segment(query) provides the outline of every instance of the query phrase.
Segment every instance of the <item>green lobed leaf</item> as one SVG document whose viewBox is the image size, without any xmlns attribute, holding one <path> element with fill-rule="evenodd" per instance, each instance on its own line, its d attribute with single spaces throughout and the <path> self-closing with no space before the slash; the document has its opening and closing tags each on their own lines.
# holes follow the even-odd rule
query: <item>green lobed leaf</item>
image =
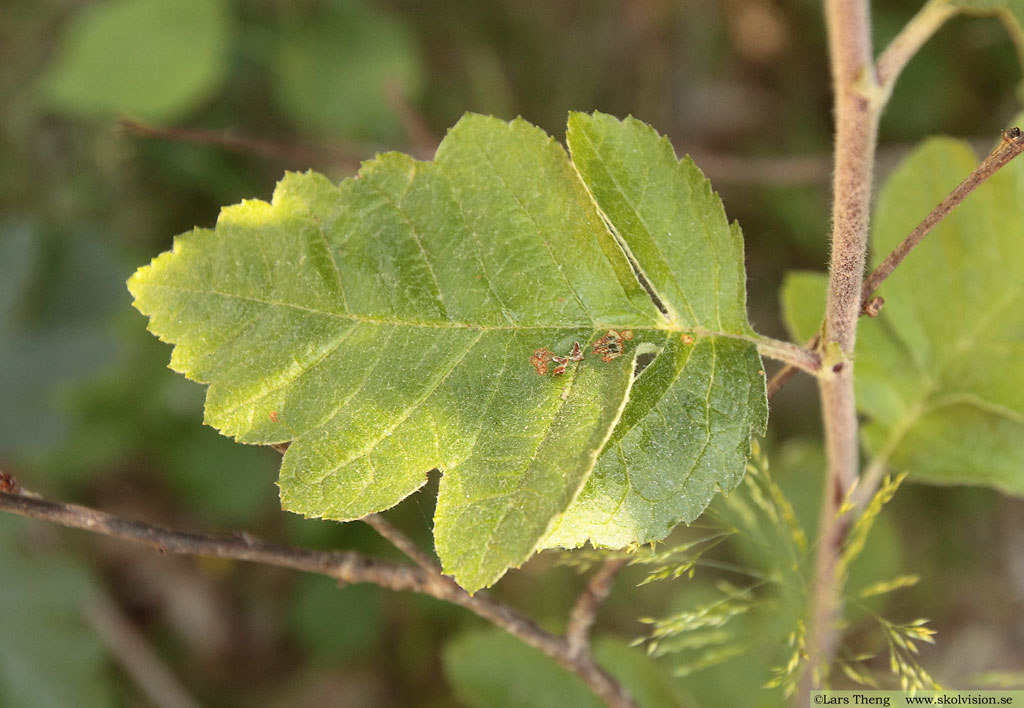
<svg viewBox="0 0 1024 708">
<path fill-rule="evenodd" d="M 230 32 L 228 9 L 223 0 L 113 0 L 89 6 L 76 15 L 63 38 L 58 58 L 41 80 L 41 89 L 49 103 L 60 110 L 79 115 L 103 118 L 121 113 L 153 120 L 170 120 L 192 109 L 218 85 L 227 69 L 227 48 Z"/>
<path fill-rule="evenodd" d="M 1024 373 L 1019 364 L 1024 354 L 1024 231 L 1024 162 L 1013 161 L 982 186 L 938 226 L 879 289 L 886 303 L 878 319 L 862 319 L 858 332 L 856 374 L 858 406 L 871 420 L 864 428 L 864 441 L 873 454 L 886 456 L 893 468 L 909 471 L 916 481 L 987 485 L 1015 495 L 1024 494 Z M 879 262 L 977 163 L 977 157 L 964 142 L 934 138 L 915 151 L 892 176 L 880 195 L 874 231 L 874 262 Z M 782 300 L 788 321 L 800 331 L 813 316 L 807 293 L 814 288 L 807 276 L 787 279 Z M 823 297 L 814 298 L 820 319 Z M 819 293 L 824 292 L 824 276 L 818 276 Z"/>
<path fill-rule="evenodd" d="M 730 489 L 741 476 L 752 432 L 764 429 L 764 376 L 745 317 L 741 241 L 703 178 L 690 161 L 678 162 L 666 140 L 636 121 L 575 114 L 569 129 L 588 133 L 593 142 L 642 148 L 621 166 L 640 176 L 648 158 L 677 180 L 659 195 L 632 177 L 622 184 L 652 193 L 637 200 L 634 221 L 609 198 L 609 177 L 593 173 L 601 164 L 585 155 L 572 164 L 561 146 L 528 123 L 467 115 L 450 131 L 429 164 L 395 153 L 380 156 L 338 187 L 317 174 L 286 175 L 270 202 L 249 201 L 223 210 L 215 231 L 196 229 L 133 276 L 128 285 L 154 333 L 175 345 L 171 367 L 207 384 L 206 422 L 243 443 L 290 443 L 279 479 L 283 508 L 306 515 L 347 521 L 390 507 L 423 485 L 430 468 L 442 470 L 434 528 L 436 548 L 446 571 L 472 592 L 528 559 L 598 466 L 628 464 L 635 505 L 589 494 L 586 511 L 599 513 L 598 525 L 573 512 L 558 527 L 574 532 L 573 543 L 599 537 L 610 515 L 615 520 L 618 545 L 664 536 L 673 523 L 699 515 L 716 488 Z M 540 375 L 530 359 L 540 348 L 566 357 L 578 341 L 584 357 L 560 376 Z M 593 349 L 614 337 L 625 355 L 602 357 Z M 668 314 L 659 311 L 633 268 L 650 268 L 645 277 Z M 637 356 L 654 359 L 634 377 Z M 720 305 L 708 292 L 720 289 L 727 294 Z M 681 204 L 656 207 L 662 197 Z"/>
</svg>

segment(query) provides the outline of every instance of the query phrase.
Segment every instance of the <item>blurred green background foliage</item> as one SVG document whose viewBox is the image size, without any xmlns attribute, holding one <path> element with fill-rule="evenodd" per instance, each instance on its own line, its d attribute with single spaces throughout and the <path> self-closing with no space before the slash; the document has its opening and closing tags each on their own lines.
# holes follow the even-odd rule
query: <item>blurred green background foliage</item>
<svg viewBox="0 0 1024 708">
<path fill-rule="evenodd" d="M 301 520 L 279 511 L 274 483 L 280 455 L 272 450 L 239 446 L 202 425 L 202 389 L 165 368 L 171 349 L 149 336 L 124 287 L 126 277 L 194 225 L 212 226 L 220 207 L 250 197 L 267 198 L 284 170 L 317 169 L 340 181 L 378 151 L 398 149 L 428 160 L 440 136 L 466 111 L 525 118 L 561 139 L 568 110 L 597 110 L 646 120 L 696 159 L 745 231 L 751 319 L 761 333 L 782 338 L 776 294 L 786 268 L 823 269 L 827 256 L 831 100 L 821 6 L 809 0 L 297 0 L 8 0 L 0 5 L 0 467 L 32 490 L 177 528 L 208 532 L 248 531 L 285 542 L 398 556 L 366 527 Z M 100 638 L 114 607 L 202 705 L 260 706 L 542 706 L 581 690 L 552 664 L 459 610 L 433 600 L 239 564 L 163 557 L 119 543 L 0 517 L 0 706 L 151 705 L 117 657 L 118 642 Z M 989 490 L 906 487 L 882 518 L 851 582 L 853 588 L 906 572 L 923 577 L 917 587 L 850 611 L 851 643 L 860 652 L 881 650 L 869 615 L 931 616 L 939 641 L 922 659 L 940 681 L 965 688 L 982 670 L 1010 672 L 1024 665 L 1024 506 Z M 909 64 L 881 126 L 881 174 L 924 135 L 947 132 L 988 146 L 1017 110 L 1020 73 L 1014 47 L 997 19 L 980 17 L 953 21 Z M 678 657 L 650 663 L 623 642 L 647 631 L 637 620 L 690 606 L 736 575 L 729 567 L 758 567 L 766 552 L 739 537 L 715 550 L 719 562 L 699 566 L 693 578 L 634 587 L 644 574 L 628 569 L 601 616 L 599 653 L 647 705 L 774 705 L 781 699 L 760 689 L 781 656 L 738 656 L 680 679 Z M 815 528 L 821 461 L 814 439 L 820 432 L 813 386 L 798 379 L 774 401 L 768 455 L 806 530 Z M 584 579 L 545 553 L 502 581 L 494 592 L 557 631 Z M 424 546 L 430 545 L 431 486 L 388 514 Z M 882 46 L 920 6 L 913 0 L 875 6 L 876 46 Z M 783 614 L 742 627 L 747 636 L 778 644 L 780 618 L 799 616 L 799 598 L 780 599 Z"/>
</svg>

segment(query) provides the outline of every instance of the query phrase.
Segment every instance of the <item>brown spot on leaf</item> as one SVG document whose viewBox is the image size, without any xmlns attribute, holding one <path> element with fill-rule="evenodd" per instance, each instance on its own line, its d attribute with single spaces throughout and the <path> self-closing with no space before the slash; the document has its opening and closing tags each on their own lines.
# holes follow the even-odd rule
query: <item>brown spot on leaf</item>
<svg viewBox="0 0 1024 708">
<path fill-rule="evenodd" d="M 552 377 L 557 376 L 565 373 L 569 361 L 568 357 L 553 356 L 553 360 L 557 365 L 552 372 Z"/>
<path fill-rule="evenodd" d="M 583 353 L 579 342 L 574 342 L 573 347 L 570 354 L 566 356 L 558 356 L 546 348 L 536 350 L 530 360 L 539 375 L 543 376 L 547 374 L 548 363 L 552 362 L 556 364 L 552 372 L 552 376 L 557 376 L 565 373 L 570 362 L 582 361 L 583 357 Z"/>
<path fill-rule="evenodd" d="M 529 360 L 536 370 L 538 375 L 545 376 L 548 370 L 548 363 L 555 358 L 553 353 L 546 348 L 541 348 L 536 350 Z"/>
<path fill-rule="evenodd" d="M 593 353 L 601 355 L 601 361 L 607 363 L 622 355 L 624 351 L 624 341 L 629 340 L 633 338 L 633 333 L 630 329 L 619 332 L 609 329 L 607 334 L 595 343 Z"/>
</svg>

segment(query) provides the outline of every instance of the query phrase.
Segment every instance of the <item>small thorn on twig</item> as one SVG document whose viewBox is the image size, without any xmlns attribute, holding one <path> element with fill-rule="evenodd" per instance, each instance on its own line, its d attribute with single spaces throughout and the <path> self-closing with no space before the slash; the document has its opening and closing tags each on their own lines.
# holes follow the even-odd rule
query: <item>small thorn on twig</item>
<svg viewBox="0 0 1024 708">
<path fill-rule="evenodd" d="M 868 316 L 874 318 L 878 316 L 885 302 L 881 296 L 875 296 L 866 303 L 863 308 L 863 313 Z"/>
</svg>

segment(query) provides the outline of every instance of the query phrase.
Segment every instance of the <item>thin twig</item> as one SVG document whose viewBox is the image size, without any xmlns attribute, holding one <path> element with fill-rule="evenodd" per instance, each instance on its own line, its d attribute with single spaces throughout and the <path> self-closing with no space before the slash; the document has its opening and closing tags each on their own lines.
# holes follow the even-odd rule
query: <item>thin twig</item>
<svg viewBox="0 0 1024 708">
<path fill-rule="evenodd" d="M 890 92 L 897 78 L 911 58 L 916 54 L 927 40 L 951 17 L 959 10 L 947 0 L 929 0 L 904 27 L 879 56 L 876 65 L 876 72 L 879 84 L 886 93 Z"/>
<path fill-rule="evenodd" d="M 158 708 L 199 708 L 201 704 L 189 694 L 183 685 L 157 655 L 141 633 L 109 598 L 101 596 L 91 600 L 83 607 L 86 618 L 109 651 L 130 677 Z"/>
<path fill-rule="evenodd" d="M 768 184 L 776 186 L 813 185 L 826 183 L 831 175 L 830 157 L 824 154 L 799 156 L 742 156 L 703 151 L 694 151 L 690 156 L 715 185 L 726 183 L 739 185 L 756 184 Z"/>
<path fill-rule="evenodd" d="M 861 308 L 864 313 L 870 303 L 872 294 L 918 244 L 970 194 L 990 177 L 1024 150 L 1024 137 L 1020 128 L 1016 127 L 1004 131 L 1001 141 L 983 161 L 946 197 L 917 226 L 884 260 L 865 280 L 862 289 Z"/>
<path fill-rule="evenodd" d="M 766 385 L 767 397 L 769 401 L 791 380 L 792 380 L 801 369 L 792 365 L 785 365 L 774 374 L 768 381 Z"/>
<path fill-rule="evenodd" d="M 776 393 L 798 373 L 803 369 L 791 363 L 784 366 L 769 379 L 766 386 L 768 399 L 771 400 Z M 806 349 L 813 350 L 817 348 L 820 343 L 820 335 L 815 335 L 805 346 Z"/>
<path fill-rule="evenodd" d="M 421 549 L 409 538 L 379 514 L 372 514 L 360 520 L 373 528 L 380 535 L 397 548 L 420 567 L 429 572 L 440 573 L 440 567 L 436 561 Z"/>
<path fill-rule="evenodd" d="M 390 81 L 386 87 L 386 96 L 390 106 L 400 121 L 406 134 L 416 150 L 417 156 L 423 159 L 431 159 L 435 152 L 441 140 L 431 131 L 422 115 L 410 104 L 401 87 L 397 81 Z"/>
<path fill-rule="evenodd" d="M 373 155 L 374 150 L 367 146 L 328 147 L 299 144 L 288 144 L 264 139 L 238 135 L 228 131 L 216 131 L 192 128 L 161 127 L 122 117 L 118 122 L 119 129 L 131 136 L 204 145 L 242 154 L 283 161 L 298 167 L 304 167 L 326 161 L 351 170 L 358 169 L 361 160 Z"/>
<path fill-rule="evenodd" d="M 369 557 L 352 551 L 324 551 L 269 543 L 243 533 L 227 536 L 209 536 L 170 530 L 131 520 L 87 507 L 59 503 L 23 494 L 0 493 L 0 510 L 57 524 L 117 538 L 155 549 L 161 553 L 214 557 L 253 562 L 319 574 L 350 584 L 368 583 L 392 590 L 417 592 L 463 607 L 539 650 L 579 677 L 610 708 L 637 708 L 623 686 L 587 657 L 579 661 L 570 654 L 568 640 L 544 631 L 528 618 L 482 594 L 470 595 L 448 577 L 413 566 Z"/>
<path fill-rule="evenodd" d="M 757 337 L 754 341 L 760 354 L 776 360 L 784 362 L 788 365 L 814 374 L 821 370 L 821 359 L 819 353 L 812 348 L 806 348 L 790 342 L 763 337 Z"/>
<path fill-rule="evenodd" d="M 589 652 L 589 634 L 598 610 L 611 591 L 616 576 L 629 561 L 627 557 L 614 557 L 607 560 L 602 566 L 590 579 L 585 589 L 580 595 L 570 613 L 566 634 L 570 655 L 578 658 Z"/>
</svg>

